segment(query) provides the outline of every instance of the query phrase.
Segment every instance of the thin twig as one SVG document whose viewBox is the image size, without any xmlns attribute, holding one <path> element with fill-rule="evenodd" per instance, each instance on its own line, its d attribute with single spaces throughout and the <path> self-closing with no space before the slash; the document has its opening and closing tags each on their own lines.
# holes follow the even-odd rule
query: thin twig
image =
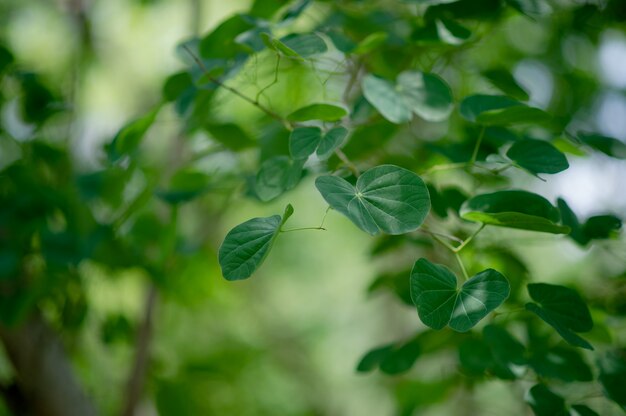
<svg viewBox="0 0 626 416">
<path fill-rule="evenodd" d="M 289 130 L 291 130 L 292 126 L 290 122 L 272 110 L 260 103 L 258 101 L 247 96 L 236 89 L 227 85 L 221 81 L 212 76 L 204 64 L 193 52 L 187 45 L 183 45 L 183 48 L 192 58 L 204 73 L 207 79 L 212 82 L 248 102 L 267 114 L 269 116 L 279 121 Z"/>
</svg>

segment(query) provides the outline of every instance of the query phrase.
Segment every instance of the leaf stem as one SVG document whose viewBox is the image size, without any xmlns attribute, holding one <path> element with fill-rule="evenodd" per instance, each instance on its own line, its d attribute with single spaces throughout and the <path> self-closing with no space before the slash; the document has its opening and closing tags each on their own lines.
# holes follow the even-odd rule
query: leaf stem
<svg viewBox="0 0 626 416">
<path fill-rule="evenodd" d="M 485 127 L 483 126 L 482 126 L 472 154 L 472 156 L 470 160 L 469 165 L 474 165 L 476 161 L 478 155 L 479 149 L 483 139 L 485 131 Z"/>
<path fill-rule="evenodd" d="M 469 280 L 469 276 L 466 270 L 462 260 L 459 253 L 455 251 L 454 254 L 457 261 L 463 274 L 465 280 Z"/>
<path fill-rule="evenodd" d="M 430 233 L 433 238 L 434 239 L 441 244 L 447 248 L 447 249 L 456 254 L 455 249 L 455 247 L 440 238 L 438 234 L 434 233 Z"/>
<path fill-rule="evenodd" d="M 460 243 L 463 243 L 464 241 L 456 236 L 450 235 L 443 233 L 435 232 L 431 230 L 423 228 L 422 229 L 418 229 L 417 231 L 433 236 L 435 235 L 441 237 Z"/>
<path fill-rule="evenodd" d="M 343 151 L 339 149 L 335 149 L 335 152 L 339 158 L 348 168 L 356 177 L 360 177 L 360 172 L 359 170 L 354 163 L 350 161 Z"/>
<path fill-rule="evenodd" d="M 306 227 L 296 228 L 284 230 L 280 230 L 281 233 L 285 233 L 289 232 L 307 230 L 321 230 L 325 231 L 326 229 L 326 228 L 319 226 L 315 227 Z"/>
<path fill-rule="evenodd" d="M 482 231 L 486 224 L 482 223 L 481 223 L 480 227 L 472 234 L 457 247 L 454 250 L 455 254 L 459 252 L 465 247 Z"/>
<path fill-rule="evenodd" d="M 226 84 L 212 76 L 204 64 L 187 45 L 183 45 L 183 48 L 192 58 L 204 73 L 207 78 L 212 82 L 234 94 L 266 113 L 269 116 L 281 122 L 289 131 L 293 128 L 290 122 L 269 108 L 255 100 L 242 93 L 238 90 Z"/>
</svg>

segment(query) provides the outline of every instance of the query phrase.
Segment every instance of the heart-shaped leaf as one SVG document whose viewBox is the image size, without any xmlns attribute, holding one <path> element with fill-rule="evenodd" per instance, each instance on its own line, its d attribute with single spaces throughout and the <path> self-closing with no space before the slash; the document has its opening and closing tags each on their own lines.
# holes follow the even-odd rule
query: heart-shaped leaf
<svg viewBox="0 0 626 416">
<path fill-rule="evenodd" d="M 317 154 L 320 159 L 327 159 L 342 142 L 347 135 L 348 131 L 343 127 L 335 127 L 323 135 L 321 129 L 317 127 L 300 127 L 293 130 L 290 136 L 289 143 L 291 156 L 297 159 L 303 159 L 308 158 L 311 154 L 317 150 Z"/>
<path fill-rule="evenodd" d="M 509 190 L 475 196 L 466 201 L 461 208 L 461 214 L 462 218 L 473 221 L 496 226 L 559 234 L 570 232 L 570 227 L 557 224 L 560 218 L 558 209 L 543 197 L 533 193 L 517 190 Z"/>
<path fill-rule="evenodd" d="M 588 308 L 578 293 L 572 289 L 562 286 L 543 283 L 534 283 L 527 286 L 530 297 L 539 304 L 531 303 L 526 303 L 526 309 L 534 313 L 551 326 L 570 344 L 576 346 L 587 349 L 593 350 L 593 347 L 585 340 L 574 332 L 586 332 L 591 330 L 593 326 L 593 322 Z"/>
<path fill-rule="evenodd" d="M 281 227 L 293 213 L 292 205 L 287 205 L 282 218 L 279 214 L 268 217 L 254 218 L 236 226 L 228 233 L 219 249 L 218 258 L 224 278 L 230 281 L 246 279 L 263 263 L 280 231 Z"/>
<path fill-rule="evenodd" d="M 417 308 L 418 314 L 424 324 L 434 329 L 441 329 L 448 325 L 454 330 L 460 332 L 467 332 L 492 311 L 499 307 L 510 294 L 510 286 L 506 278 L 498 272 L 492 269 L 482 271 L 464 283 L 461 288 L 457 288 L 457 277 L 443 265 L 434 264 L 421 257 L 415 264 L 411 273 L 411 297 Z"/>
<path fill-rule="evenodd" d="M 292 159 L 287 156 L 275 156 L 263 162 L 256 177 L 255 188 L 258 197 L 263 201 L 269 201 L 283 194 L 284 192 L 293 188 L 297 185 L 302 175 L 302 169 L 306 159 Z"/>
<path fill-rule="evenodd" d="M 515 142 L 507 152 L 506 155 L 518 165 L 534 174 L 543 173 L 554 174 L 566 170 L 569 166 L 567 159 L 563 153 L 562 153 L 551 144 L 542 140 L 526 139 Z"/>
<path fill-rule="evenodd" d="M 336 176 L 322 176 L 317 178 L 316 187 L 330 206 L 346 216 L 361 229 L 373 235 L 381 232 L 391 234 L 403 234 L 417 229 L 423 222 L 430 209 L 430 199 L 426 186 L 420 177 L 411 171 L 392 165 L 381 165 L 368 170 L 361 175 L 354 186 L 344 179 Z"/>
<path fill-rule="evenodd" d="M 388 120 L 394 123 L 401 123 L 408 122 L 411 118 L 413 113 L 428 121 L 441 121 L 446 119 L 451 113 L 453 106 L 452 93 L 445 81 L 436 75 L 413 71 L 405 71 L 398 76 L 397 85 L 389 81 L 370 74 L 365 77 L 362 85 L 365 98 Z"/>
<path fill-rule="evenodd" d="M 312 120 L 331 121 L 335 121 L 339 120 L 348 114 L 345 108 L 335 105 L 320 103 L 316 103 L 300 108 L 287 116 L 288 121 L 300 122 Z"/>
</svg>

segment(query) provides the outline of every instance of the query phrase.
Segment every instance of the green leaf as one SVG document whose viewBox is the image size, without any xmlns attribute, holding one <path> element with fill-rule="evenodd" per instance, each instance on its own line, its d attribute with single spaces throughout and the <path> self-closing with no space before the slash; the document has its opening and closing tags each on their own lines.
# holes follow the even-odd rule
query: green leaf
<svg viewBox="0 0 626 416">
<path fill-rule="evenodd" d="M 245 51 L 243 47 L 236 42 L 237 36 L 244 32 L 253 28 L 253 25 L 241 15 L 235 15 L 221 23 L 211 32 L 201 39 L 198 47 L 201 56 L 206 59 L 234 59 L 236 55 Z"/>
<path fill-rule="evenodd" d="M 128 124 L 121 129 L 114 138 L 108 147 L 108 153 L 110 161 L 115 161 L 125 155 L 130 155 L 136 151 L 149 128 L 152 126 L 160 109 L 160 105 L 146 115 Z"/>
<path fill-rule="evenodd" d="M 525 347 L 504 328 L 491 324 L 483 327 L 483 337 L 486 343 L 489 347 L 492 353 L 494 360 L 500 365 L 508 368 L 511 364 L 520 366 L 526 364 L 525 351 Z"/>
<path fill-rule="evenodd" d="M 421 44 L 427 44 L 461 45 L 469 40 L 472 34 L 470 30 L 453 20 L 442 18 L 427 21 L 425 26 L 417 28 L 411 35 L 411 39 Z"/>
<path fill-rule="evenodd" d="M 206 128 L 213 138 L 215 140 L 228 149 L 234 151 L 239 151 L 256 146 L 257 142 L 254 140 L 236 124 L 232 123 L 225 123 L 223 124 L 207 124 Z"/>
<path fill-rule="evenodd" d="M 526 309 L 534 313 L 551 326 L 570 344 L 576 346 L 587 349 L 593 350 L 593 348 L 587 341 L 575 334 L 575 332 L 589 332 L 593 327 L 593 322 L 587 306 L 577 292 L 572 289 L 562 286 L 543 283 L 534 283 L 527 286 L 530 297 L 539 304 L 531 303 L 526 303 Z"/>
<path fill-rule="evenodd" d="M 218 259 L 224 278 L 229 281 L 247 279 L 259 268 L 267 256 L 273 245 L 281 227 L 293 213 L 292 205 L 287 205 L 283 216 L 275 215 L 270 217 L 254 218 L 236 226 L 228 233 L 219 249 Z"/>
<path fill-rule="evenodd" d="M 626 395 L 624 395 L 624 386 L 626 386 L 626 350 L 622 349 L 617 349 L 608 352 L 602 355 L 598 362 L 598 366 L 600 370 L 599 380 L 603 387 L 606 396 L 621 406 L 622 410 L 626 410 Z"/>
<path fill-rule="evenodd" d="M 348 130 L 343 127 L 335 127 L 327 132 L 323 137 L 320 142 L 316 152 L 318 157 L 323 160 L 329 158 L 336 149 L 341 146 L 341 145 L 348 134 Z"/>
<path fill-rule="evenodd" d="M 560 396 L 554 393 L 542 384 L 536 384 L 526 394 L 525 400 L 530 406 L 536 416 L 567 416 L 567 411 L 565 405 L 565 400 Z"/>
<path fill-rule="evenodd" d="M 499 68 L 484 71 L 482 75 L 486 78 L 497 88 L 506 94 L 517 100 L 526 101 L 529 99 L 529 95 L 517 82 L 510 72 L 504 69 Z"/>
<path fill-rule="evenodd" d="M 371 350 L 364 355 L 358 364 L 356 370 L 358 372 L 369 372 L 374 370 L 379 367 L 380 363 L 385 359 L 394 348 L 394 344 L 389 344 L 384 346 L 378 347 Z"/>
<path fill-rule="evenodd" d="M 416 114 L 425 120 L 435 122 L 447 119 L 453 108 L 453 101 L 452 92 L 449 86 L 439 76 L 415 71 L 407 71 L 400 74 L 398 78 L 398 87 L 405 100 L 412 112 Z"/>
<path fill-rule="evenodd" d="M 311 33 L 307 33 L 303 34 L 290 34 L 280 39 L 280 42 L 292 51 L 294 51 L 299 57 L 306 58 L 319 54 L 325 53 L 327 50 L 327 46 L 324 40 L 318 35 Z"/>
<path fill-rule="evenodd" d="M 448 325 L 454 330 L 460 332 L 467 332 L 492 311 L 499 307 L 510 294 L 510 286 L 506 278 L 498 272 L 492 269 L 484 270 L 467 281 L 457 290 L 457 278 L 446 266 L 431 263 L 422 257 L 415 264 L 411 274 L 411 297 L 417 308 L 418 314 L 424 324 L 434 329 L 441 329 Z"/>
<path fill-rule="evenodd" d="M 482 112 L 476 119 L 477 123 L 485 125 L 495 125 L 502 126 L 526 124 L 531 124 L 551 126 L 554 123 L 552 117 L 544 111 L 540 109 L 520 104 L 520 105 L 486 111 Z"/>
<path fill-rule="evenodd" d="M 379 111 L 382 116 L 393 123 L 399 124 L 410 121 L 411 117 L 411 110 L 404 98 L 391 82 L 370 74 L 363 77 L 362 86 L 363 93 L 368 102 L 374 106 Z"/>
<path fill-rule="evenodd" d="M 446 119 L 450 114 L 453 108 L 452 93 L 449 86 L 439 77 L 433 74 L 428 74 L 415 71 L 405 71 L 398 76 L 398 83 L 395 87 L 391 82 L 370 74 L 364 77 L 362 85 L 364 96 L 386 119 L 394 123 L 398 124 L 410 121 L 412 112 L 428 121 L 441 121 Z"/>
<path fill-rule="evenodd" d="M 626 144 L 614 138 L 592 133 L 579 132 L 577 135 L 578 139 L 588 146 L 605 154 L 612 157 L 622 159 L 626 159 Z"/>
<path fill-rule="evenodd" d="M 155 194 L 169 204 L 176 204 L 190 201 L 202 195 L 210 189 L 209 180 L 210 178 L 204 173 L 188 169 L 184 169 L 175 173 L 171 178 L 169 186 L 166 190 L 158 190 Z"/>
<path fill-rule="evenodd" d="M 293 130 L 290 135 L 289 142 L 290 153 L 292 157 L 299 159 L 308 158 L 316 150 L 322 139 L 322 130 L 318 127 L 300 127 Z"/>
<path fill-rule="evenodd" d="M 618 233 L 622 226 L 622 220 L 612 215 L 599 215 L 588 218 L 582 227 L 583 232 L 588 239 L 607 239 Z"/>
<path fill-rule="evenodd" d="M 543 173 L 554 174 L 565 170 L 570 166 L 565 155 L 558 150 L 551 144 L 542 140 L 526 139 L 515 142 L 507 152 L 506 155 L 520 166 L 534 174 Z"/>
<path fill-rule="evenodd" d="M 331 121 L 336 121 L 346 116 L 348 113 L 345 108 L 338 106 L 329 104 L 317 103 L 300 108 L 287 116 L 288 121 L 300 122 L 312 120 Z"/>
<path fill-rule="evenodd" d="M 492 95 L 474 95 L 465 98 L 460 104 L 459 109 L 461 116 L 471 122 L 477 122 L 480 115 L 485 112 L 504 109 L 517 106 L 523 106 L 523 104 L 506 96 Z"/>
<path fill-rule="evenodd" d="M 529 364 L 538 375 L 545 378 L 556 378 L 567 382 L 578 381 L 592 381 L 593 375 L 589 366 L 584 360 L 582 356 L 576 349 L 557 347 L 546 351 L 541 351 L 535 352 L 529 360 Z"/>
<path fill-rule="evenodd" d="M 559 211 L 543 197 L 529 192 L 517 190 L 509 190 L 479 195 L 467 200 L 461 208 L 461 217 L 468 220 L 496 226 L 552 233 L 566 233 L 570 231 L 569 227 L 560 225 L 556 223 L 560 219 Z"/>
<path fill-rule="evenodd" d="M 389 351 L 383 358 L 380 363 L 380 370 L 384 373 L 391 375 L 399 374 L 408 371 L 414 364 L 421 354 L 421 348 L 417 338 L 412 340 L 398 346 Z"/>
<path fill-rule="evenodd" d="M 275 156 L 263 162 L 256 177 L 255 190 L 259 198 L 264 202 L 272 200 L 287 191 L 294 188 L 300 181 L 305 160 L 303 159 L 292 159 L 287 156 Z"/>
<path fill-rule="evenodd" d="M 392 165 L 381 165 L 368 170 L 361 175 L 354 186 L 344 179 L 336 176 L 319 176 L 316 181 L 316 187 L 330 206 L 349 218 L 357 226 L 370 234 L 374 235 L 380 232 L 391 234 L 403 234 L 417 229 L 423 222 L 430 209 L 430 199 L 426 186 L 419 176 L 408 170 Z"/>
<path fill-rule="evenodd" d="M 517 10 L 521 13 L 529 17 L 533 18 L 537 18 L 547 14 L 551 12 L 551 8 L 545 0 L 505 0 L 511 7 Z"/>
<path fill-rule="evenodd" d="M 357 44 L 352 53 L 359 55 L 364 55 L 371 52 L 380 46 L 383 45 L 388 38 L 388 33 L 384 32 L 376 32 L 367 36 L 367 37 Z"/>
</svg>

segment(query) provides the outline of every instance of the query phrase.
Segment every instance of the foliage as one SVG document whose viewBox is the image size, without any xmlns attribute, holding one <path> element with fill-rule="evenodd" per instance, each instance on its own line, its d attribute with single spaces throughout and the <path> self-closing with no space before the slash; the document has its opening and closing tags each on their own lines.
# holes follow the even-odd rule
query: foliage
<svg viewBox="0 0 626 416">
<path fill-rule="evenodd" d="M 571 66 L 560 53 L 560 41 L 567 36 L 582 36 L 597 42 L 602 25 L 624 29 L 624 15 L 611 12 L 621 4 L 511 0 L 298 1 L 286 2 L 255 0 L 247 13 L 232 15 L 207 34 L 182 41 L 177 52 L 183 67 L 164 81 L 162 99 L 124 127 L 106 144 L 99 169 L 84 173 L 75 168 L 65 143 L 46 140 L 47 125 L 63 125 L 62 93 L 15 63 L 10 49 L 0 46 L 0 76 L 8 94 L 18 95 L 18 117 L 32 127 L 28 139 L 19 139 L 0 125 L 0 322 L 18 326 L 33 310 L 46 309 L 59 329 L 79 331 L 89 308 L 78 269 L 87 262 L 115 270 L 143 269 L 161 293 L 175 292 L 170 276 L 191 266 L 200 245 L 214 243 L 204 235 L 186 241 L 178 228 L 179 212 L 194 203 L 215 223 L 241 196 L 260 203 L 288 198 L 292 189 L 306 187 L 328 203 L 327 215 L 341 214 L 373 239 L 372 259 L 387 266 L 369 290 L 390 292 L 400 303 L 414 307 L 414 336 L 377 347 L 365 354 L 355 370 L 365 373 L 377 369 L 390 376 L 399 414 L 407 414 L 448 399 L 453 391 L 469 391 L 489 380 L 502 379 L 527 391 L 522 398 L 536 415 L 598 414 L 597 404 L 570 393 L 574 381 L 626 410 L 623 391 L 626 357 L 612 326 L 623 326 L 625 309 L 611 307 L 608 294 L 590 296 L 575 275 L 566 286 L 543 282 L 543 276 L 532 276 L 533 264 L 507 248 L 511 240 L 535 233 L 542 239 L 569 239 L 582 247 L 610 250 L 619 240 L 623 217 L 604 212 L 581 221 L 563 198 L 552 201 L 534 191 L 533 184 L 567 170 L 574 159 L 597 155 L 624 160 L 624 143 L 595 131 L 582 116 L 592 105 L 598 79 Z M 282 233 L 308 229 L 325 230 L 324 224 L 292 230 L 284 227 L 299 210 L 288 203 L 283 214 L 252 218 L 230 229 L 216 254 L 225 280 L 247 280 L 259 269 Z M 182 127 L 170 167 L 156 164 L 150 153 L 149 135 L 164 111 L 174 112 Z M 533 102 L 533 89 L 519 82 L 513 68 L 529 56 L 559 76 L 549 103 Z M 158 384 L 157 406 L 161 414 L 211 412 L 180 399 L 187 390 L 166 380 Z M 543 32 L 532 53 L 513 48 L 503 33 L 514 23 Z M 428 381 L 410 371 L 415 364 L 444 355 L 454 358 L 454 369 Z M 127 339 L 135 329 L 125 316 L 108 316 L 101 332 L 106 343 Z M 624 275 L 617 278 L 594 277 L 593 285 L 624 292 Z M 246 84 L 246 72 L 268 70 L 263 86 Z M 236 99 L 244 116 L 221 109 L 226 99 Z M 199 151 L 186 139 L 200 135 L 208 145 Z M 208 169 L 215 156 L 228 158 L 232 163 Z M 325 238 L 322 232 L 307 238 Z"/>
</svg>

